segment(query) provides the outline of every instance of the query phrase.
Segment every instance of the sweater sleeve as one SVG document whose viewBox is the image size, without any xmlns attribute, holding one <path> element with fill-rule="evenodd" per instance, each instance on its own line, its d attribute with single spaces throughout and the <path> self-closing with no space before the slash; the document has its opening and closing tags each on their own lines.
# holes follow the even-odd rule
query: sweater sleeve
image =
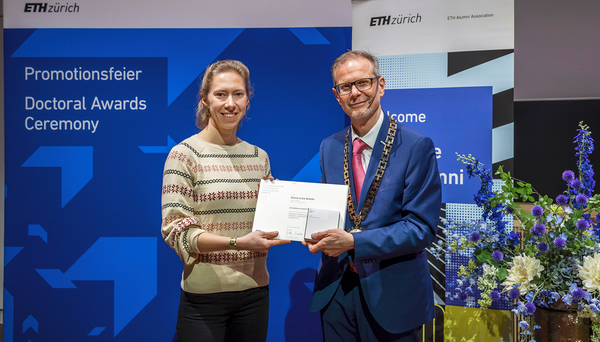
<svg viewBox="0 0 600 342">
<path fill-rule="evenodd" d="M 268 177 L 272 176 L 270 162 L 268 155 L 264 151 L 265 155 L 265 163 L 264 161 L 265 167 L 265 175 Z"/>
<path fill-rule="evenodd" d="M 189 265 L 195 262 L 198 257 L 199 252 L 195 243 L 198 235 L 204 232 L 200 227 L 200 221 L 194 214 L 194 175 L 191 171 L 191 167 L 194 163 L 183 151 L 178 144 L 170 152 L 165 163 L 163 175 L 162 195 L 161 199 L 162 203 L 162 221 L 161 230 L 163 238 L 168 245 L 178 254 L 184 264 Z"/>
</svg>

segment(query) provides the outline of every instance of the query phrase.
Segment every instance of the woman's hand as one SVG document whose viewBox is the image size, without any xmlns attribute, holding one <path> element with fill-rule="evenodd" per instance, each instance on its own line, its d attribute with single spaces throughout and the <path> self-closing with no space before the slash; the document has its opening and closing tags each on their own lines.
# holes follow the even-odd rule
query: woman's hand
<svg viewBox="0 0 600 342">
<path fill-rule="evenodd" d="M 275 180 L 274 177 L 270 176 L 268 176 L 264 175 L 262 178 L 263 180 L 267 180 L 271 181 Z M 260 188 L 260 181 L 258 184 L 258 191 Z"/>
<path fill-rule="evenodd" d="M 244 236 L 236 238 L 237 250 L 247 250 L 261 252 L 268 252 L 271 247 L 279 245 L 287 244 L 291 242 L 290 240 L 273 240 L 278 235 L 278 231 L 268 232 L 258 231 L 254 231 Z"/>
</svg>

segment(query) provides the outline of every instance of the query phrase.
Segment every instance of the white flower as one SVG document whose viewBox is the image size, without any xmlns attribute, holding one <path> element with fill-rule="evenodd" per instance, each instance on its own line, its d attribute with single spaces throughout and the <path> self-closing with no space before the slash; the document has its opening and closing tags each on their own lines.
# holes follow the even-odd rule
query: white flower
<svg viewBox="0 0 600 342">
<path fill-rule="evenodd" d="M 588 256 L 584 256 L 583 261 L 583 266 L 579 266 L 579 271 L 578 276 L 583 282 L 583 287 L 587 290 L 592 291 L 600 290 L 600 254 L 596 254 L 592 257 Z"/>
<path fill-rule="evenodd" d="M 483 264 L 483 277 L 491 277 L 495 276 L 497 272 L 497 268 L 492 265 L 488 264 Z"/>
<path fill-rule="evenodd" d="M 532 258 L 523 254 L 513 258 L 512 262 L 508 263 L 512 266 L 508 271 L 508 276 L 502 284 L 507 292 L 514 284 L 520 284 L 519 290 L 522 295 L 526 293 L 531 289 L 535 287 L 534 285 L 529 283 L 536 277 L 540 275 L 544 268 L 538 259 Z"/>
<path fill-rule="evenodd" d="M 491 289 L 495 288 L 497 284 L 496 281 L 488 278 L 483 277 L 479 277 L 477 281 L 477 288 L 482 291 L 484 291 L 487 289 Z"/>
<path fill-rule="evenodd" d="M 481 277 L 478 277 L 477 281 L 477 285 L 478 289 L 483 291 L 487 289 L 488 288 L 492 288 L 496 287 L 496 280 L 495 282 L 496 273 L 497 269 L 493 266 L 488 264 L 483 264 L 483 273 Z"/>
</svg>

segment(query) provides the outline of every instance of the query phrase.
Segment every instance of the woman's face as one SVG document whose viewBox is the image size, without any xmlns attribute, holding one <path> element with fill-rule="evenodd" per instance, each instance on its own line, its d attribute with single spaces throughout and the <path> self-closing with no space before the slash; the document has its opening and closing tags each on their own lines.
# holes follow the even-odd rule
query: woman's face
<svg viewBox="0 0 600 342">
<path fill-rule="evenodd" d="M 244 81 L 242 77 L 237 73 L 233 71 L 221 73 L 215 76 L 212 81 L 211 87 L 206 97 L 202 96 L 202 102 L 210 114 L 210 123 L 222 133 L 233 132 L 237 131 L 238 125 L 246 113 L 249 100 Z"/>
</svg>

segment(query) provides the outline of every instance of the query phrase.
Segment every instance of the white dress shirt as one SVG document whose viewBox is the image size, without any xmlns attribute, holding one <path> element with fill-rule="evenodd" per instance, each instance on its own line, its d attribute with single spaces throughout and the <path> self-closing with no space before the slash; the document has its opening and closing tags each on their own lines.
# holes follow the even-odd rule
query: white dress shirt
<svg viewBox="0 0 600 342">
<path fill-rule="evenodd" d="M 368 147 L 363 150 L 361 154 L 361 160 L 364 171 L 366 175 L 366 173 L 371 156 L 374 145 L 375 145 L 378 134 L 383 122 L 384 114 L 381 109 L 379 117 L 375 125 L 371 129 L 370 131 L 366 133 L 363 137 L 359 137 L 352 127 L 352 142 L 355 139 L 359 139 L 366 143 Z"/>
</svg>

